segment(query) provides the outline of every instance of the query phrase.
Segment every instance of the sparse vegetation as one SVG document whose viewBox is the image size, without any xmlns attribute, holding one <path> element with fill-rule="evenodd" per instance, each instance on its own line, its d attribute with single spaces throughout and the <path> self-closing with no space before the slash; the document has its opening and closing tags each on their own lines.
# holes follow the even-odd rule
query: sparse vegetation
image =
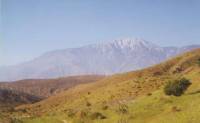
<svg viewBox="0 0 200 123">
<path fill-rule="evenodd" d="M 128 106 L 126 104 L 122 104 L 120 103 L 118 107 L 118 108 L 117 112 L 121 114 L 127 114 L 128 112 Z"/>
<path fill-rule="evenodd" d="M 11 123 L 21 123 L 23 122 L 19 120 L 14 118 L 15 119 L 11 119 Z"/>
<path fill-rule="evenodd" d="M 34 95 L 34 96 L 42 98 L 42 99 L 66 90 L 80 84 L 88 83 L 100 80 L 100 79 L 104 78 L 104 76 L 92 75 L 87 75 L 85 76 L 77 76 L 67 77 L 55 79 L 50 79 L 36 80 L 38 79 L 23 80 L 10 83 L 0 83 L 0 89 L 16 91 L 18 91 L 29 94 L 30 95 Z M 90 93 L 92 92 L 88 92 L 88 96 Z"/>
<path fill-rule="evenodd" d="M 92 92 L 88 92 L 88 95 L 92 94 L 90 93 Z"/>
<path fill-rule="evenodd" d="M 129 123 L 127 118 L 122 118 L 118 120 L 117 123 Z"/>
<path fill-rule="evenodd" d="M 107 105 L 103 105 L 102 109 L 105 110 L 106 110 L 110 107 Z"/>
<path fill-rule="evenodd" d="M 200 57 L 197 62 L 200 67 Z"/>
<path fill-rule="evenodd" d="M 106 119 L 106 115 L 105 117 L 102 113 L 98 112 L 93 112 L 95 113 L 92 113 L 90 117 L 92 120 L 99 119 Z"/>
<path fill-rule="evenodd" d="M 147 93 L 147 96 L 151 96 L 153 94 L 151 93 Z"/>
<path fill-rule="evenodd" d="M 92 105 L 90 102 L 86 101 L 86 106 L 89 107 Z"/>
<path fill-rule="evenodd" d="M 81 118 L 81 119 L 87 117 L 89 112 L 86 110 L 82 110 L 78 112 L 77 111 L 76 117 Z"/>
<path fill-rule="evenodd" d="M 184 78 L 180 78 L 182 79 L 177 79 L 173 81 L 168 82 L 164 89 L 165 94 L 168 95 L 181 96 L 184 92 L 190 85 L 191 83 L 188 79 Z"/>
<path fill-rule="evenodd" d="M 73 109 L 69 109 L 68 111 L 67 109 L 67 116 L 71 118 L 73 118 L 76 114 L 76 113 Z"/>
<path fill-rule="evenodd" d="M 182 110 L 176 106 L 173 106 L 172 108 L 172 112 L 180 112 Z"/>
</svg>

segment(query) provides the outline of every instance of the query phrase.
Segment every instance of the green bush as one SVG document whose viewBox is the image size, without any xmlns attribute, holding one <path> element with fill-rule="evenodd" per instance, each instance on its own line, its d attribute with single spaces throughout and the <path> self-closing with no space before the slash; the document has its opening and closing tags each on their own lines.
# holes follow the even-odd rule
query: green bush
<svg viewBox="0 0 200 123">
<path fill-rule="evenodd" d="M 164 91 L 166 95 L 168 95 L 181 96 L 190 85 L 191 84 L 189 80 L 185 78 L 180 78 L 182 79 L 178 79 L 173 81 L 168 82 L 166 86 L 164 87 Z"/>
</svg>

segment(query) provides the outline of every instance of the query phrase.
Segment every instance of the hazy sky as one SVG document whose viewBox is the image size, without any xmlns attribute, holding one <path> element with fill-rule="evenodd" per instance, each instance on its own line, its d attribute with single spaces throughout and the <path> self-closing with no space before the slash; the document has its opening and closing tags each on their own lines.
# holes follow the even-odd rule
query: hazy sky
<svg viewBox="0 0 200 123">
<path fill-rule="evenodd" d="M 0 49 L 0 66 L 5 65 L 14 64 L 31 59 L 47 51 L 72 47 L 77 47 L 88 44 L 122 38 L 133 37 L 139 37 L 160 45 L 165 46 L 173 45 L 177 46 L 191 44 L 200 44 L 200 0 L 1 0 L 0 17 L 1 24 L 0 25 L 1 32 Z"/>
</svg>

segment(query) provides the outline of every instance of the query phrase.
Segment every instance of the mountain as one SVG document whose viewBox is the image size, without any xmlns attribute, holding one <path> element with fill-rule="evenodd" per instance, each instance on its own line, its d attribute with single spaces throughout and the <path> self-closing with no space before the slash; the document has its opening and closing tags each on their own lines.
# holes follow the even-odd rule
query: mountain
<svg viewBox="0 0 200 123">
<path fill-rule="evenodd" d="M 47 123 L 63 123 L 67 122 L 74 123 L 124 123 L 165 123 L 198 123 L 200 119 L 199 105 L 200 101 L 200 53 L 200 49 L 196 49 L 178 56 L 154 66 L 141 70 L 109 76 L 97 82 L 77 86 L 61 93 L 34 104 L 20 106 L 15 108 L 16 111 L 13 116 L 17 117 L 23 123 L 40 123 L 38 122 Z M 163 91 L 166 83 L 183 77 L 189 80 L 192 83 L 185 93 L 179 97 L 166 95 Z M 22 117 L 21 110 L 26 111 L 22 114 L 28 117 Z"/>
<path fill-rule="evenodd" d="M 49 52 L 43 55 L 28 62 L 13 66 L 5 67 L 0 68 L 0 81 L 9 81 L 25 79 L 40 78 L 52 78 L 73 75 L 100 74 L 111 74 L 124 72 L 141 69 L 161 62 L 171 57 L 183 52 L 190 50 L 194 48 L 200 47 L 200 45 L 196 45 L 183 47 L 177 48 L 179 47 L 161 47 L 149 42 L 142 39 L 135 38 L 137 39 L 125 39 L 112 41 L 107 43 L 95 44 L 90 45 L 77 48 L 72 48 L 68 49 Z"/>
</svg>

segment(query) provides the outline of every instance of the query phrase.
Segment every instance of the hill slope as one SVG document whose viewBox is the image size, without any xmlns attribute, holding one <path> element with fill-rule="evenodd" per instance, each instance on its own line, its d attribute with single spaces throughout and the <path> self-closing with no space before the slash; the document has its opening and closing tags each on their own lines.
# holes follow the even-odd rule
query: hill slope
<svg viewBox="0 0 200 123">
<path fill-rule="evenodd" d="M 23 80 L 7 83 L 9 82 L 0 83 L 0 89 L 6 89 L 18 91 L 36 96 L 41 98 L 45 98 L 63 91 L 73 87 L 79 84 L 83 84 L 87 83 L 94 82 L 103 78 L 104 78 L 104 76 L 96 75 L 86 75 L 84 76 L 76 76 L 66 77 L 54 79 L 37 79 Z"/>
<path fill-rule="evenodd" d="M 199 66 L 200 58 L 200 48 L 191 52 L 179 56 L 161 64 L 142 70 L 121 74 L 114 75 L 106 78 L 95 83 L 77 86 L 77 87 L 70 89 L 56 96 L 51 97 L 45 100 L 32 105 L 26 105 L 15 108 L 18 110 L 26 110 L 26 114 L 33 118 L 22 118 L 19 116 L 18 118 L 25 123 L 63 123 L 67 122 L 78 123 L 82 122 L 87 123 L 114 123 L 112 122 L 121 123 L 133 123 L 131 122 L 142 123 L 146 122 L 153 123 L 159 123 L 161 122 L 166 123 L 170 122 L 175 123 L 187 123 L 189 122 L 196 123 L 200 120 L 199 116 L 200 88 L 200 64 Z M 163 85 L 170 80 L 177 78 L 178 77 L 185 77 L 190 80 L 192 84 L 185 94 L 180 97 L 166 96 L 163 92 Z"/>
<path fill-rule="evenodd" d="M 25 79 L 42 78 L 50 78 L 67 76 L 72 75 L 100 74 L 109 74 L 125 72 L 139 69 L 147 67 L 161 62 L 171 57 L 184 52 L 200 46 L 198 45 L 182 47 L 178 48 L 179 47 L 161 47 L 149 42 L 142 39 L 123 39 L 121 40 L 117 40 L 106 43 L 90 45 L 77 48 L 67 49 L 63 50 L 59 50 L 46 53 L 43 55 L 28 62 L 24 63 L 14 66 L 0 68 L 0 81 L 9 81 Z"/>
<path fill-rule="evenodd" d="M 9 82 L 1 83 L 0 84 L 0 123 L 10 123 L 14 122 L 9 116 L 11 115 L 14 110 L 15 107 L 24 104 L 28 104 L 37 102 L 43 100 L 43 99 L 61 92 L 80 84 L 84 84 L 93 82 L 104 78 L 104 76 L 94 75 L 86 75 L 84 76 L 74 76 L 55 79 L 54 79 L 26 80 L 22 80 L 14 82 L 8 83 Z M 24 109 L 20 111 L 24 112 Z"/>
<path fill-rule="evenodd" d="M 0 123 L 6 123 L 8 122 L 10 118 L 8 118 L 10 114 L 11 113 L 13 112 L 15 107 L 23 104 L 28 104 L 37 102 L 42 100 L 42 98 L 29 94 L 19 91 L 10 89 L 6 88 L 8 89 L 3 88 L 5 89 L 0 89 Z"/>
</svg>

